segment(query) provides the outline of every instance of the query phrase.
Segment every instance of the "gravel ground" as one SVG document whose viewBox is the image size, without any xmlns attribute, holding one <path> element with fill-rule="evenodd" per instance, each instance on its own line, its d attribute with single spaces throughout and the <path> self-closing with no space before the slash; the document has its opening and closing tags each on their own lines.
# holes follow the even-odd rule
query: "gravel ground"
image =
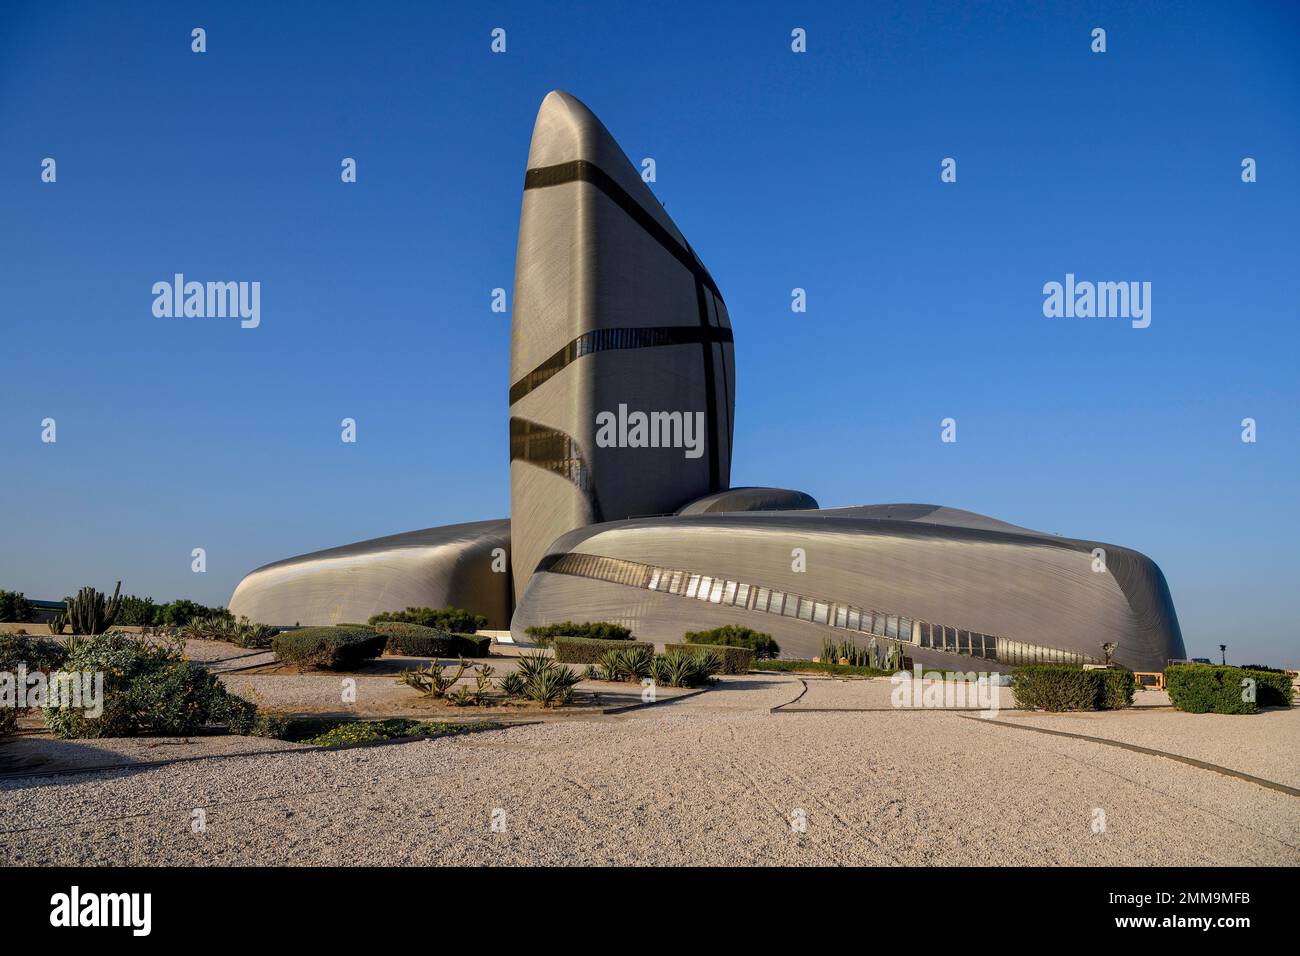
<svg viewBox="0 0 1300 956">
<path fill-rule="evenodd" d="M 793 700 L 802 684 L 785 674 L 728 678 L 710 693 L 617 717 L 551 722 L 453 738 L 335 752 L 289 752 L 148 768 L 0 782 L 0 856 L 6 863 L 305 864 L 938 864 L 1295 865 L 1300 862 L 1300 799 L 1201 769 L 1092 743 L 1020 732 L 949 712 L 769 714 L 769 708 Z M 1216 731 L 1239 735 L 1292 728 L 1243 718 Z M 206 831 L 190 832 L 195 808 L 206 812 Z M 1105 833 L 1092 832 L 1097 809 L 1105 812 Z"/>
<path fill-rule="evenodd" d="M 1210 714 L 1197 715 L 1174 710 L 1132 711 L 1113 713 L 1095 712 L 1057 715 L 1020 712 L 998 716 L 1003 720 L 1056 730 L 1105 738 L 1160 750 L 1220 765 L 1295 788 L 1300 788 L 1300 707 L 1285 709 L 1268 709 L 1257 715 L 1241 716 Z"/>
</svg>

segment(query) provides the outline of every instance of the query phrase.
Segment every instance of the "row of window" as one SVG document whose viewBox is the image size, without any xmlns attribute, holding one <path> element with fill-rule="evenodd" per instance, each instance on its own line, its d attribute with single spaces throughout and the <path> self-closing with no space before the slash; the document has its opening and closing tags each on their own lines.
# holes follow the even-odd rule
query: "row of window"
<svg viewBox="0 0 1300 956">
<path fill-rule="evenodd" d="M 569 553 L 556 560 L 547 570 L 680 596 L 718 605 L 783 616 L 932 649 L 1011 664 L 1032 663 L 1100 663 L 1087 655 L 992 636 L 857 606 L 813 598 L 772 588 L 676 569 L 663 568 L 632 561 L 582 553 Z"/>
</svg>

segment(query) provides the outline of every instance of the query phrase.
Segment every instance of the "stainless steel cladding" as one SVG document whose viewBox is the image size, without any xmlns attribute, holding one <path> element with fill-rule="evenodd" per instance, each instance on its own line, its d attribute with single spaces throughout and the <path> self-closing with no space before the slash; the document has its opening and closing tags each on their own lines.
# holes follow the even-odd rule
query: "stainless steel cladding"
<svg viewBox="0 0 1300 956">
<path fill-rule="evenodd" d="M 813 657 L 826 637 L 852 634 L 905 643 L 907 654 L 923 663 L 962 669 L 1000 669 L 1027 662 L 1100 663 L 1103 642 L 1117 642 L 1116 661 L 1135 669 L 1162 669 L 1168 658 L 1184 656 L 1182 637 L 1163 576 L 1149 558 L 1122 547 L 1043 534 L 966 512 L 926 505 L 887 505 L 839 510 L 711 514 L 603 523 L 572 532 L 556 542 L 528 583 L 511 625 L 521 638 L 526 626 L 562 620 L 611 620 L 631 627 L 638 638 L 663 643 L 680 641 L 684 632 L 735 623 L 773 634 L 787 657 Z"/>
<path fill-rule="evenodd" d="M 504 519 L 451 525 L 383 537 L 277 561 L 250 572 L 238 585 L 228 604 L 232 613 L 271 625 L 363 623 L 374 614 L 413 606 L 438 608 L 453 606 L 487 616 L 491 628 L 505 627 L 510 618 L 511 599 L 509 581 L 510 522 Z"/>
<path fill-rule="evenodd" d="M 536 118 L 525 180 L 517 252 L 510 362 L 510 429 L 512 557 L 518 595 L 550 542 L 564 532 L 594 522 L 636 515 L 670 513 L 687 502 L 729 487 L 735 373 L 727 308 L 709 272 L 601 122 L 578 99 L 558 91 L 547 95 Z M 703 425 L 697 458 L 672 445 L 638 447 L 598 442 L 598 415 L 678 413 Z"/>
</svg>

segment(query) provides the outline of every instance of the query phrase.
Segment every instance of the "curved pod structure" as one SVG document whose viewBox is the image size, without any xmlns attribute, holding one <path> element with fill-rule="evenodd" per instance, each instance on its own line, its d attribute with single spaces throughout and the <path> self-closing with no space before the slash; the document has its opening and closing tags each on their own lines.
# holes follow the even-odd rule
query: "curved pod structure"
<svg viewBox="0 0 1300 956">
<path fill-rule="evenodd" d="M 511 626 L 521 635 L 527 626 L 562 620 L 613 620 L 630 627 L 639 639 L 667 643 L 681 640 L 683 632 L 736 623 L 774 635 L 786 657 L 813 658 L 827 636 L 896 643 L 919 663 L 959 669 L 998 669 L 1029 662 L 1100 663 L 1103 641 L 1117 642 L 1116 661 L 1135 669 L 1162 669 L 1168 658 L 1183 656 L 1182 638 L 1163 576 L 1148 558 L 1120 547 L 1041 534 L 970 513 L 930 506 L 902 505 L 828 511 L 758 512 L 613 522 L 581 529 L 558 540 L 528 584 Z M 1094 548 L 1105 548 L 1106 567 L 1098 571 Z"/>
<path fill-rule="evenodd" d="M 230 600 L 230 612 L 260 623 L 279 625 L 323 625 L 343 622 L 362 623 L 375 614 L 409 607 L 459 607 L 488 617 L 490 627 L 505 627 L 510 618 L 511 602 L 508 567 L 511 522 L 503 519 L 445 526 L 383 537 L 285 559 L 254 570 L 242 579 Z"/>
</svg>

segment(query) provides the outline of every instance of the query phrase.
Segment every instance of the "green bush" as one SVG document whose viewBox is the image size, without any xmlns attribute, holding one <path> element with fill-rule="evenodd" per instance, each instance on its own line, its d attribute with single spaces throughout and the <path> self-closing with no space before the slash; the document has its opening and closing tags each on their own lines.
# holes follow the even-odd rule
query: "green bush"
<svg viewBox="0 0 1300 956">
<path fill-rule="evenodd" d="M 22 592 L 16 592 L 0 590 L 0 622 L 6 622 L 25 623 L 31 621 L 32 607 Z"/>
<path fill-rule="evenodd" d="M 540 644 L 549 644 L 558 637 L 567 637 L 606 641 L 627 641 L 632 639 L 632 631 L 624 626 L 608 622 L 590 622 L 578 623 L 570 621 L 565 621 L 557 624 L 528 626 L 526 634 Z"/>
<path fill-rule="evenodd" d="M 102 712 L 96 716 L 88 715 L 85 705 L 73 708 L 72 701 L 60 701 L 59 706 L 45 708 L 46 724 L 54 735 L 66 738 L 90 738 L 132 736 L 137 734 L 190 735 L 207 725 L 225 723 L 233 733 L 254 733 L 260 724 L 254 704 L 229 693 L 216 675 L 194 662 L 185 661 L 178 646 L 153 644 L 133 634 L 111 631 L 101 635 L 73 638 L 67 644 L 67 657 L 62 666 L 63 672 L 103 674 Z"/>
<path fill-rule="evenodd" d="M 665 644 L 665 652 L 677 650 L 692 652 L 707 650 L 715 652 L 721 660 L 720 673 L 731 675 L 747 673 L 753 664 L 756 652 L 748 646 L 724 645 L 712 645 L 699 642 L 692 642 L 687 644 Z"/>
<path fill-rule="evenodd" d="M 497 729 L 504 725 L 489 721 L 478 721 L 470 723 L 453 723 L 438 721 L 424 721 L 402 718 L 393 718 L 384 720 L 352 722 L 339 724 L 311 739 L 308 743 L 323 747 L 339 747 L 401 738 L 441 736 L 467 733 L 479 730 Z"/>
<path fill-rule="evenodd" d="M 894 671 L 867 666 L 851 665 L 843 665 L 821 661 L 782 659 L 756 660 L 752 665 L 752 669 L 760 671 L 791 672 L 818 672 L 841 676 L 858 676 L 867 677 L 890 676 Z"/>
<path fill-rule="evenodd" d="M 1291 707 L 1293 702 L 1294 687 L 1290 678 L 1285 671 L 1253 665 L 1242 668 L 1247 676 L 1256 679 L 1256 702 L 1258 707 Z"/>
<path fill-rule="evenodd" d="M 780 648 L 771 635 L 738 625 L 727 625 L 711 630 L 685 633 L 684 640 L 687 644 L 698 644 L 714 646 L 727 646 L 749 648 L 754 652 L 752 656 L 756 659 L 773 659 L 779 656 Z"/>
<path fill-rule="evenodd" d="M 56 641 L 19 634 L 0 633 L 0 673 L 13 674 L 16 681 L 20 665 L 29 673 L 41 672 L 48 675 L 62 665 L 67 655 L 65 647 Z M 20 711 L 17 707 L 16 685 L 14 685 L 15 700 L 0 700 L 0 736 L 14 732 L 17 728 L 17 721 Z M 22 708 L 22 713 L 30 708 Z"/>
<path fill-rule="evenodd" d="M 278 660 L 302 667 L 341 670 L 353 669 L 365 660 L 377 657 L 382 653 L 386 640 L 385 636 L 370 630 L 354 630 L 332 627 L 310 627 L 292 631 L 282 632 L 272 637 L 272 648 Z"/>
<path fill-rule="evenodd" d="M 437 609 L 425 607 L 407 607 L 404 611 L 386 612 L 372 616 L 367 623 L 374 625 L 383 622 L 406 623 L 415 624 L 441 631 L 456 634 L 466 633 L 471 634 L 480 629 L 485 628 L 488 622 L 485 616 L 452 607 Z"/>
<path fill-rule="evenodd" d="M 115 625 L 145 626 L 154 624 L 156 614 L 161 610 L 154 602 L 152 598 L 142 598 L 132 595 L 122 596 L 119 610 L 114 621 Z"/>
<path fill-rule="evenodd" d="M 1171 666 L 1165 669 L 1166 686 L 1172 705 L 1177 709 L 1194 713 L 1254 714 L 1263 706 L 1290 706 L 1292 699 L 1292 687 L 1289 679 L 1285 673 L 1218 665 L 1191 664 Z M 1242 682 L 1248 679 L 1255 680 L 1255 700 L 1244 699 L 1247 693 Z"/>
<path fill-rule="evenodd" d="M 655 645 L 644 642 L 636 642 L 625 639 L 595 639 L 580 637 L 558 636 L 553 639 L 555 655 L 554 659 L 558 662 L 581 664 L 595 664 L 600 662 L 604 654 L 610 650 L 629 650 L 633 648 L 644 648 L 653 654 Z"/>
<path fill-rule="evenodd" d="M 402 622 L 378 622 L 373 625 L 373 630 L 386 638 L 386 649 L 387 653 L 421 657 L 465 657 L 476 658 L 490 656 L 491 638 L 468 634 L 455 634 L 422 625 Z"/>
<path fill-rule="evenodd" d="M 192 618 L 209 618 L 216 615 L 229 615 L 229 611 L 223 608 L 210 608 L 186 599 L 179 599 L 168 604 L 157 608 L 152 624 L 163 624 L 175 627 L 182 627 L 189 623 Z"/>
<path fill-rule="evenodd" d="M 1041 709 L 1054 712 L 1117 709 L 1128 707 L 1132 704 L 1134 679 L 1132 673 L 1121 668 L 1097 669 L 1085 669 L 1078 665 L 1056 664 L 1033 664 L 1014 668 L 1011 683 L 1017 705 L 1028 709 Z"/>
</svg>

